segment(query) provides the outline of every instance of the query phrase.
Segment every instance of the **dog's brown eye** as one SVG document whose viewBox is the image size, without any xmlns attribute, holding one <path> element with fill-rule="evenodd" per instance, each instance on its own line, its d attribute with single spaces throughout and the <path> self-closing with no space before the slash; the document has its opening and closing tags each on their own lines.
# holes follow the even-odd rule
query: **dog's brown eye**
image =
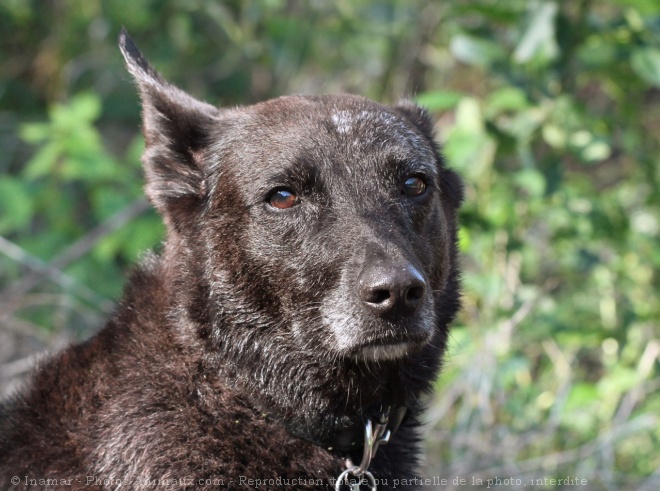
<svg viewBox="0 0 660 491">
<path fill-rule="evenodd" d="M 298 205 L 300 201 L 296 195 L 291 191 L 287 189 L 277 189 L 271 193 L 268 199 L 269 205 L 275 208 L 280 209 L 287 209 L 292 207 Z"/>
<path fill-rule="evenodd" d="M 406 179 L 403 185 L 402 191 L 405 195 L 413 197 L 417 196 L 421 196 L 426 191 L 427 185 L 425 181 L 421 177 L 415 176 L 411 176 Z"/>
</svg>

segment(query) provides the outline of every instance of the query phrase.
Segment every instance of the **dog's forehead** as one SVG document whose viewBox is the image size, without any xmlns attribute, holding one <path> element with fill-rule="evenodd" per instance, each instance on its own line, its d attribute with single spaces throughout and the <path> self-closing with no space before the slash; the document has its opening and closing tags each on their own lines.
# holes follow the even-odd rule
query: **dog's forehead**
<svg viewBox="0 0 660 491">
<path fill-rule="evenodd" d="M 427 141 L 410 120 L 392 108 L 369 100 L 360 96 L 346 95 L 326 95 L 322 96 L 287 96 L 253 106 L 251 130 L 259 134 L 260 140 L 273 142 L 275 147 L 288 145 L 300 149 L 314 147 L 316 151 L 328 150 L 332 152 L 347 151 L 354 157 L 361 153 L 378 154 L 401 160 L 423 158 L 433 159 L 433 150 Z"/>
<path fill-rule="evenodd" d="M 338 134 L 345 135 L 355 134 L 359 137 L 365 137 L 364 132 L 375 131 L 414 140 L 418 137 L 404 122 L 401 118 L 396 116 L 389 111 L 371 107 L 367 108 L 353 107 L 334 107 L 329 109 L 329 119 L 333 128 Z"/>
<path fill-rule="evenodd" d="M 369 100 L 360 96 L 348 95 L 325 95 L 323 96 L 294 96 L 282 97 L 257 106 L 259 115 L 267 120 L 274 120 L 286 127 L 294 126 L 299 123 L 309 124 L 313 127 L 322 126 L 341 135 L 364 137 L 364 133 L 369 131 L 376 132 L 414 139 L 419 136 L 405 120 L 402 116 L 397 114 L 389 107 Z"/>
</svg>

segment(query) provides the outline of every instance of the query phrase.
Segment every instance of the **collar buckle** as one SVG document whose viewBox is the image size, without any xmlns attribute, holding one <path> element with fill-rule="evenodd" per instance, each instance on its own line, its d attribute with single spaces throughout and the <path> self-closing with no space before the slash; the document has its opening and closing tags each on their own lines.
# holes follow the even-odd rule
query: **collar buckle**
<svg viewBox="0 0 660 491">
<path fill-rule="evenodd" d="M 371 419 L 367 419 L 365 424 L 364 439 L 364 447 L 362 460 L 359 466 L 355 466 L 350 458 L 346 460 L 347 468 L 338 478 L 336 483 L 335 490 L 340 491 L 342 484 L 348 484 L 351 491 L 360 491 L 361 484 L 367 484 L 371 491 L 377 491 L 377 487 L 376 482 L 373 476 L 368 470 L 370 464 L 379 446 L 388 443 L 392 432 L 387 427 L 389 415 L 384 413 L 377 423 L 373 423 Z M 349 476 L 352 476 L 357 479 L 348 480 Z"/>
</svg>

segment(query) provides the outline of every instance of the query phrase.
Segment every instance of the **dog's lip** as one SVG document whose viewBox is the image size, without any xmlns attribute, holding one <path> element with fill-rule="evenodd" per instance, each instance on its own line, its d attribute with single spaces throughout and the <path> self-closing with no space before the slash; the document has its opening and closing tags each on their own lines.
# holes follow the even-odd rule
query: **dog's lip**
<svg viewBox="0 0 660 491">
<path fill-rule="evenodd" d="M 418 350 L 432 339 L 432 333 L 428 332 L 419 332 L 412 335 L 411 333 L 399 334 L 395 336 L 372 335 L 350 347 L 348 351 L 351 356 L 367 359 L 395 359 L 402 358 Z"/>
<path fill-rule="evenodd" d="M 383 346 L 392 345 L 396 345 L 404 343 L 409 344 L 424 344 L 431 340 L 433 332 L 431 326 L 420 323 L 416 324 L 404 326 L 400 325 L 394 325 L 383 332 L 382 328 L 378 329 L 374 331 L 365 333 L 363 342 L 358 344 L 368 346 L 374 346 L 378 345 Z"/>
<path fill-rule="evenodd" d="M 407 335 L 387 336 L 377 335 L 368 337 L 363 341 L 356 345 L 356 349 L 372 347 L 382 347 L 395 346 L 403 344 L 408 344 L 412 345 L 417 344 L 423 344 L 430 339 L 430 333 L 427 335 Z"/>
</svg>

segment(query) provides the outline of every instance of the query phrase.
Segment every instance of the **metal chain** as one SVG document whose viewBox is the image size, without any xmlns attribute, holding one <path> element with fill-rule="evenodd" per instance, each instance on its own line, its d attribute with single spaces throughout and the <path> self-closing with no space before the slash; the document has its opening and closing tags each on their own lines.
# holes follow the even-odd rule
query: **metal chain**
<svg viewBox="0 0 660 491">
<path fill-rule="evenodd" d="M 337 480 L 335 487 L 335 491 L 341 491 L 342 484 L 348 484 L 351 491 L 360 491 L 360 487 L 364 484 L 368 485 L 371 491 L 377 491 L 377 485 L 374 476 L 367 470 L 380 444 L 387 444 L 392 433 L 387 428 L 387 418 L 382 424 L 378 423 L 374 425 L 370 419 L 366 420 L 365 427 L 364 448 L 362 461 L 359 466 L 354 466 L 349 458 L 347 461 L 347 469 L 341 473 Z M 356 478 L 349 481 L 349 475 Z"/>
</svg>

